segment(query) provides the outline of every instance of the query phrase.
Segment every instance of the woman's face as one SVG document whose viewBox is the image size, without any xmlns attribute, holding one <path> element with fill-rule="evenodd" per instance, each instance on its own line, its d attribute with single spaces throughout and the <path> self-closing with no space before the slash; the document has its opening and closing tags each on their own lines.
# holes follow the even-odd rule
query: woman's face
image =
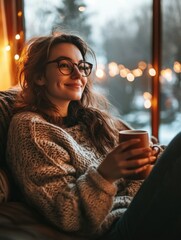
<svg viewBox="0 0 181 240">
<path fill-rule="evenodd" d="M 80 64 L 79 63 L 84 60 L 78 48 L 74 45 L 70 43 L 61 43 L 56 45 L 51 49 L 50 54 L 48 61 L 52 61 L 60 58 L 65 59 L 65 61 L 61 60 L 61 64 L 62 74 L 60 71 L 56 62 L 52 62 L 46 65 L 46 70 L 45 77 L 41 80 L 46 87 L 46 92 L 47 96 L 52 103 L 56 105 L 57 108 L 64 108 L 62 107 L 68 108 L 70 101 L 75 100 L 80 100 L 85 87 L 87 82 L 87 77 L 83 77 L 76 64 Z M 69 61 L 73 63 L 73 69 L 72 73 L 68 75 L 64 75 L 63 73 L 67 74 L 67 64 Z"/>
</svg>

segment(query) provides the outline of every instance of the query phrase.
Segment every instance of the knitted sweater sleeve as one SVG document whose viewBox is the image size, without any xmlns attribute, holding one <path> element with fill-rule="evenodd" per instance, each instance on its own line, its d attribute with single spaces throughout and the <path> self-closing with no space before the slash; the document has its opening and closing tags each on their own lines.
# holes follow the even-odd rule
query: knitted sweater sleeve
<svg viewBox="0 0 181 240">
<path fill-rule="evenodd" d="M 74 146 L 70 144 L 72 140 L 63 134 L 59 132 L 59 128 L 50 124 L 42 122 L 36 119 L 28 119 L 27 115 L 14 116 L 11 123 L 8 136 L 7 155 L 7 160 L 10 167 L 26 200 L 35 206 L 39 210 L 53 223 L 60 229 L 65 231 L 84 232 L 88 230 L 93 232 L 100 228 L 102 224 L 109 214 L 112 208 L 114 197 L 117 191 L 117 187 L 107 181 L 99 175 L 95 167 L 91 166 L 87 166 L 87 171 L 78 177 L 76 174 L 76 166 L 73 165 L 74 157 L 79 158 L 78 152 L 79 152 L 78 146 Z"/>
</svg>

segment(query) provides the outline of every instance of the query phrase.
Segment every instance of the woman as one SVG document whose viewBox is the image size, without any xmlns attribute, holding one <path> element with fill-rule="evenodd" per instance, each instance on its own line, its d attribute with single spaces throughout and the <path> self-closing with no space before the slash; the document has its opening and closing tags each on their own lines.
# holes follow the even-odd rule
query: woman
<svg viewBox="0 0 181 240">
<path fill-rule="evenodd" d="M 135 175 L 147 168 L 148 164 L 155 163 L 157 152 L 149 148 L 143 148 L 127 151 L 128 147 L 137 143 L 137 139 L 118 144 L 118 131 L 128 128 L 126 124 L 113 118 L 99 108 L 106 102 L 92 91 L 90 77 L 93 65 L 86 60 L 89 54 L 94 57 L 94 53 L 79 36 L 64 34 L 34 38 L 28 42 L 23 51 L 19 64 L 19 78 L 22 88 L 15 106 L 16 113 L 12 120 L 9 131 L 7 153 L 7 160 L 10 168 L 26 202 L 31 204 L 56 226 L 61 230 L 68 232 L 73 232 L 78 235 L 88 236 L 94 239 L 101 237 L 105 239 L 142 239 L 140 233 L 149 235 L 155 237 L 156 233 L 164 236 L 166 223 L 173 223 L 173 218 L 165 217 L 164 211 L 159 210 L 163 205 L 159 198 L 162 193 L 159 185 L 165 181 L 164 177 L 167 172 L 163 165 L 171 164 L 161 159 L 139 190 L 142 181 L 135 181 L 127 180 L 130 176 Z M 162 221 L 159 227 L 160 233 L 156 232 L 159 228 L 149 225 L 157 221 Z M 146 152 L 146 157 L 139 158 L 140 153 Z M 133 156 L 135 160 L 126 161 Z M 170 205 L 167 198 L 164 203 Z M 138 190 L 138 194 L 134 197 Z"/>
</svg>

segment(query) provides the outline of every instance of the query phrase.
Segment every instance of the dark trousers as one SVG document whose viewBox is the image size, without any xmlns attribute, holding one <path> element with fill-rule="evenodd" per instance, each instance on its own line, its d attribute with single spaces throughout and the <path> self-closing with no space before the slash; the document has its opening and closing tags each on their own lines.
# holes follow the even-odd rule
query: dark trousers
<svg viewBox="0 0 181 240">
<path fill-rule="evenodd" d="M 109 232 L 104 236 L 104 240 L 157 240 L 168 239 L 172 240 L 181 239 L 181 131 L 170 143 L 155 165 L 150 175 L 144 182 L 124 215 L 118 220 L 113 225 Z"/>
</svg>

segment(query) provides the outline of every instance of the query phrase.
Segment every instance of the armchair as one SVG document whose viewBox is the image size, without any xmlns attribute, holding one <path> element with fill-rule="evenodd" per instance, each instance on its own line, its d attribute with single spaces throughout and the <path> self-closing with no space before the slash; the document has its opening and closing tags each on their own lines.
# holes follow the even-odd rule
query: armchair
<svg viewBox="0 0 181 240">
<path fill-rule="evenodd" d="M 13 102 L 17 93 L 17 89 L 12 89 L 5 91 L 0 91 L 0 239 L 3 240 L 36 240 L 34 239 L 41 240 L 87 240 L 84 238 L 77 237 L 72 234 L 68 234 L 60 231 L 53 226 L 35 211 L 32 207 L 27 205 L 21 201 L 20 195 L 17 189 L 12 180 L 11 175 L 7 168 L 5 158 L 6 144 L 7 138 L 7 134 L 10 121 L 13 114 L 12 110 Z"/>
</svg>

